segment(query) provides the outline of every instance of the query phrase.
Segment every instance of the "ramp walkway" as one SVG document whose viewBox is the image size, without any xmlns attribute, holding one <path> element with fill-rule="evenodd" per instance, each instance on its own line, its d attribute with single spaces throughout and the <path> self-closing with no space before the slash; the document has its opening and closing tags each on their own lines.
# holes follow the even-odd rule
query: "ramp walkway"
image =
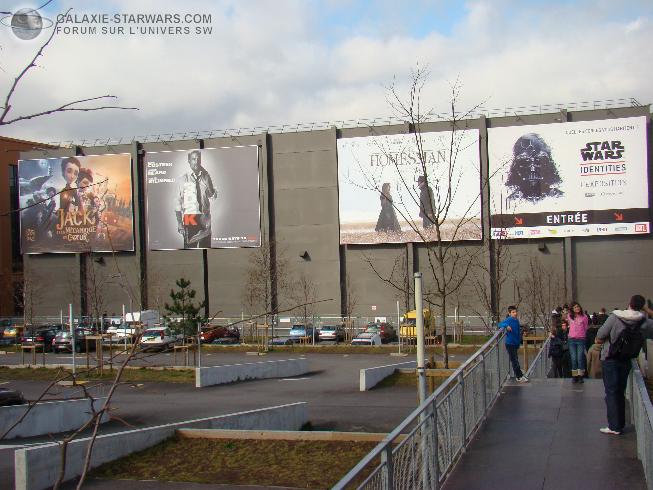
<svg viewBox="0 0 653 490">
<path fill-rule="evenodd" d="M 602 380 L 588 380 L 583 384 L 573 384 L 570 379 L 536 379 L 526 384 L 506 384 L 484 424 L 476 434 L 443 486 L 445 490 L 501 489 L 506 490 L 517 489 L 521 490 L 538 489 L 549 490 L 616 489 L 643 490 L 647 488 L 643 468 L 637 456 L 636 434 L 631 424 L 622 436 L 605 435 L 598 430 L 607 425 Z"/>
</svg>

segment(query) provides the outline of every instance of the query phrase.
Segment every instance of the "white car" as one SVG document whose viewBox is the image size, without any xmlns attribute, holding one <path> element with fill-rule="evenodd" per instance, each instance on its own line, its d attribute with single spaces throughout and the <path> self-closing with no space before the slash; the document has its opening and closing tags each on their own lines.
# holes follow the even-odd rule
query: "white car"
<svg viewBox="0 0 653 490">
<path fill-rule="evenodd" d="M 178 342 L 178 335 L 173 335 L 169 328 L 165 327 L 153 327 L 155 328 L 150 328 L 144 331 L 141 339 L 140 346 L 143 351 L 148 350 L 165 350 L 170 348 Z"/>
<path fill-rule="evenodd" d="M 361 333 L 352 340 L 352 345 L 367 345 L 369 346 L 382 345 L 381 337 L 378 333 L 365 332 Z"/>
<path fill-rule="evenodd" d="M 124 343 L 126 338 L 128 343 L 132 343 L 131 342 L 136 333 L 136 329 L 131 327 L 127 324 L 123 324 L 118 326 L 112 326 L 107 329 L 106 334 L 111 334 L 110 340 L 105 338 L 104 342 L 107 343 L 109 342 L 114 343 Z"/>
</svg>

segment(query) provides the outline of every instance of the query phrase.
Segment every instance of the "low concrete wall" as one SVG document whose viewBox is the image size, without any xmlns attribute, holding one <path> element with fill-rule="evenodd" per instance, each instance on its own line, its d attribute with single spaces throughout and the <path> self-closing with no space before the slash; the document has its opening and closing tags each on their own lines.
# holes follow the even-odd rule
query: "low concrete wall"
<svg viewBox="0 0 653 490">
<path fill-rule="evenodd" d="M 91 463 L 92 468 L 154 445 L 172 436 L 178 428 L 190 428 L 264 430 L 298 430 L 307 420 L 307 410 L 305 401 L 297 403 L 217 416 L 98 436 L 93 447 Z M 21 449 L 15 451 L 15 490 L 40 490 L 54 486 L 59 472 L 60 444 L 53 443 Z M 72 441 L 68 447 L 65 481 L 80 476 L 83 468 L 85 455 L 90 438 L 86 438 Z"/>
<path fill-rule="evenodd" d="M 29 412 L 23 421 L 9 432 L 6 438 L 27 437 L 58 433 L 77 429 L 87 422 L 92 416 L 94 406 L 97 411 L 102 408 L 106 398 L 96 398 L 92 407 L 90 398 L 55 401 L 48 401 L 37 403 Z M 28 408 L 28 404 L 0 407 L 0 434 L 2 434 L 24 415 Z M 109 418 L 107 412 L 103 416 L 102 422 L 106 422 Z"/>
<path fill-rule="evenodd" d="M 377 367 L 364 369 L 360 369 L 360 391 L 365 391 L 369 390 L 381 381 L 394 373 L 396 369 L 405 368 L 416 368 L 416 361 L 409 361 L 400 363 Z"/>
<path fill-rule="evenodd" d="M 260 379 L 297 376 L 309 372 L 309 361 L 306 359 L 296 359 L 276 360 L 251 363 L 247 363 L 209 367 L 196 368 L 196 387 L 199 388 L 209 386 L 229 383 L 251 379 Z"/>
</svg>

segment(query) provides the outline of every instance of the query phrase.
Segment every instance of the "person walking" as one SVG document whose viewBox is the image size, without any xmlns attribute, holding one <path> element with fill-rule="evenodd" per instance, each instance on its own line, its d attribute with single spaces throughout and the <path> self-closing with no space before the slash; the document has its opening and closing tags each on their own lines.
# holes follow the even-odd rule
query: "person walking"
<svg viewBox="0 0 653 490">
<path fill-rule="evenodd" d="M 569 314 L 569 338 L 568 342 L 571 360 L 571 372 L 574 383 L 583 383 L 586 366 L 585 347 L 585 343 L 589 320 L 587 315 L 583 311 L 582 306 L 577 302 L 573 302 Z"/>
<path fill-rule="evenodd" d="M 521 326 L 518 317 L 518 311 L 516 306 L 508 306 L 508 317 L 498 324 L 499 328 L 505 329 L 506 335 L 505 345 L 508 352 L 509 357 L 517 382 L 523 383 L 528 382 L 528 378 L 523 373 L 519 365 L 518 350 L 521 344 Z"/>
<path fill-rule="evenodd" d="M 600 429 L 603 434 L 619 435 L 623 432 L 625 425 L 625 392 L 632 359 L 638 356 L 643 344 L 642 327 L 647 317 L 641 311 L 645 304 L 645 299 L 640 295 L 635 295 L 630 298 L 628 309 L 624 310 L 614 310 L 599 330 L 596 337 L 596 342 L 602 344 L 601 355 L 603 378 L 608 426 Z"/>
</svg>

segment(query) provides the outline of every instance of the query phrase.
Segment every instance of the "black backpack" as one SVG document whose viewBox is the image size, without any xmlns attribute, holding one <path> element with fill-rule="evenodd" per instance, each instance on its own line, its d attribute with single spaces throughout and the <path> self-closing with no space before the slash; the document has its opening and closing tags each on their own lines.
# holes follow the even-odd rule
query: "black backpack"
<svg viewBox="0 0 653 490">
<path fill-rule="evenodd" d="M 623 361 L 627 361 L 637 357 L 644 344 L 644 340 L 641 328 L 642 321 L 635 325 L 624 324 L 625 328 L 620 333 L 615 342 L 610 344 L 607 358 Z"/>
</svg>

